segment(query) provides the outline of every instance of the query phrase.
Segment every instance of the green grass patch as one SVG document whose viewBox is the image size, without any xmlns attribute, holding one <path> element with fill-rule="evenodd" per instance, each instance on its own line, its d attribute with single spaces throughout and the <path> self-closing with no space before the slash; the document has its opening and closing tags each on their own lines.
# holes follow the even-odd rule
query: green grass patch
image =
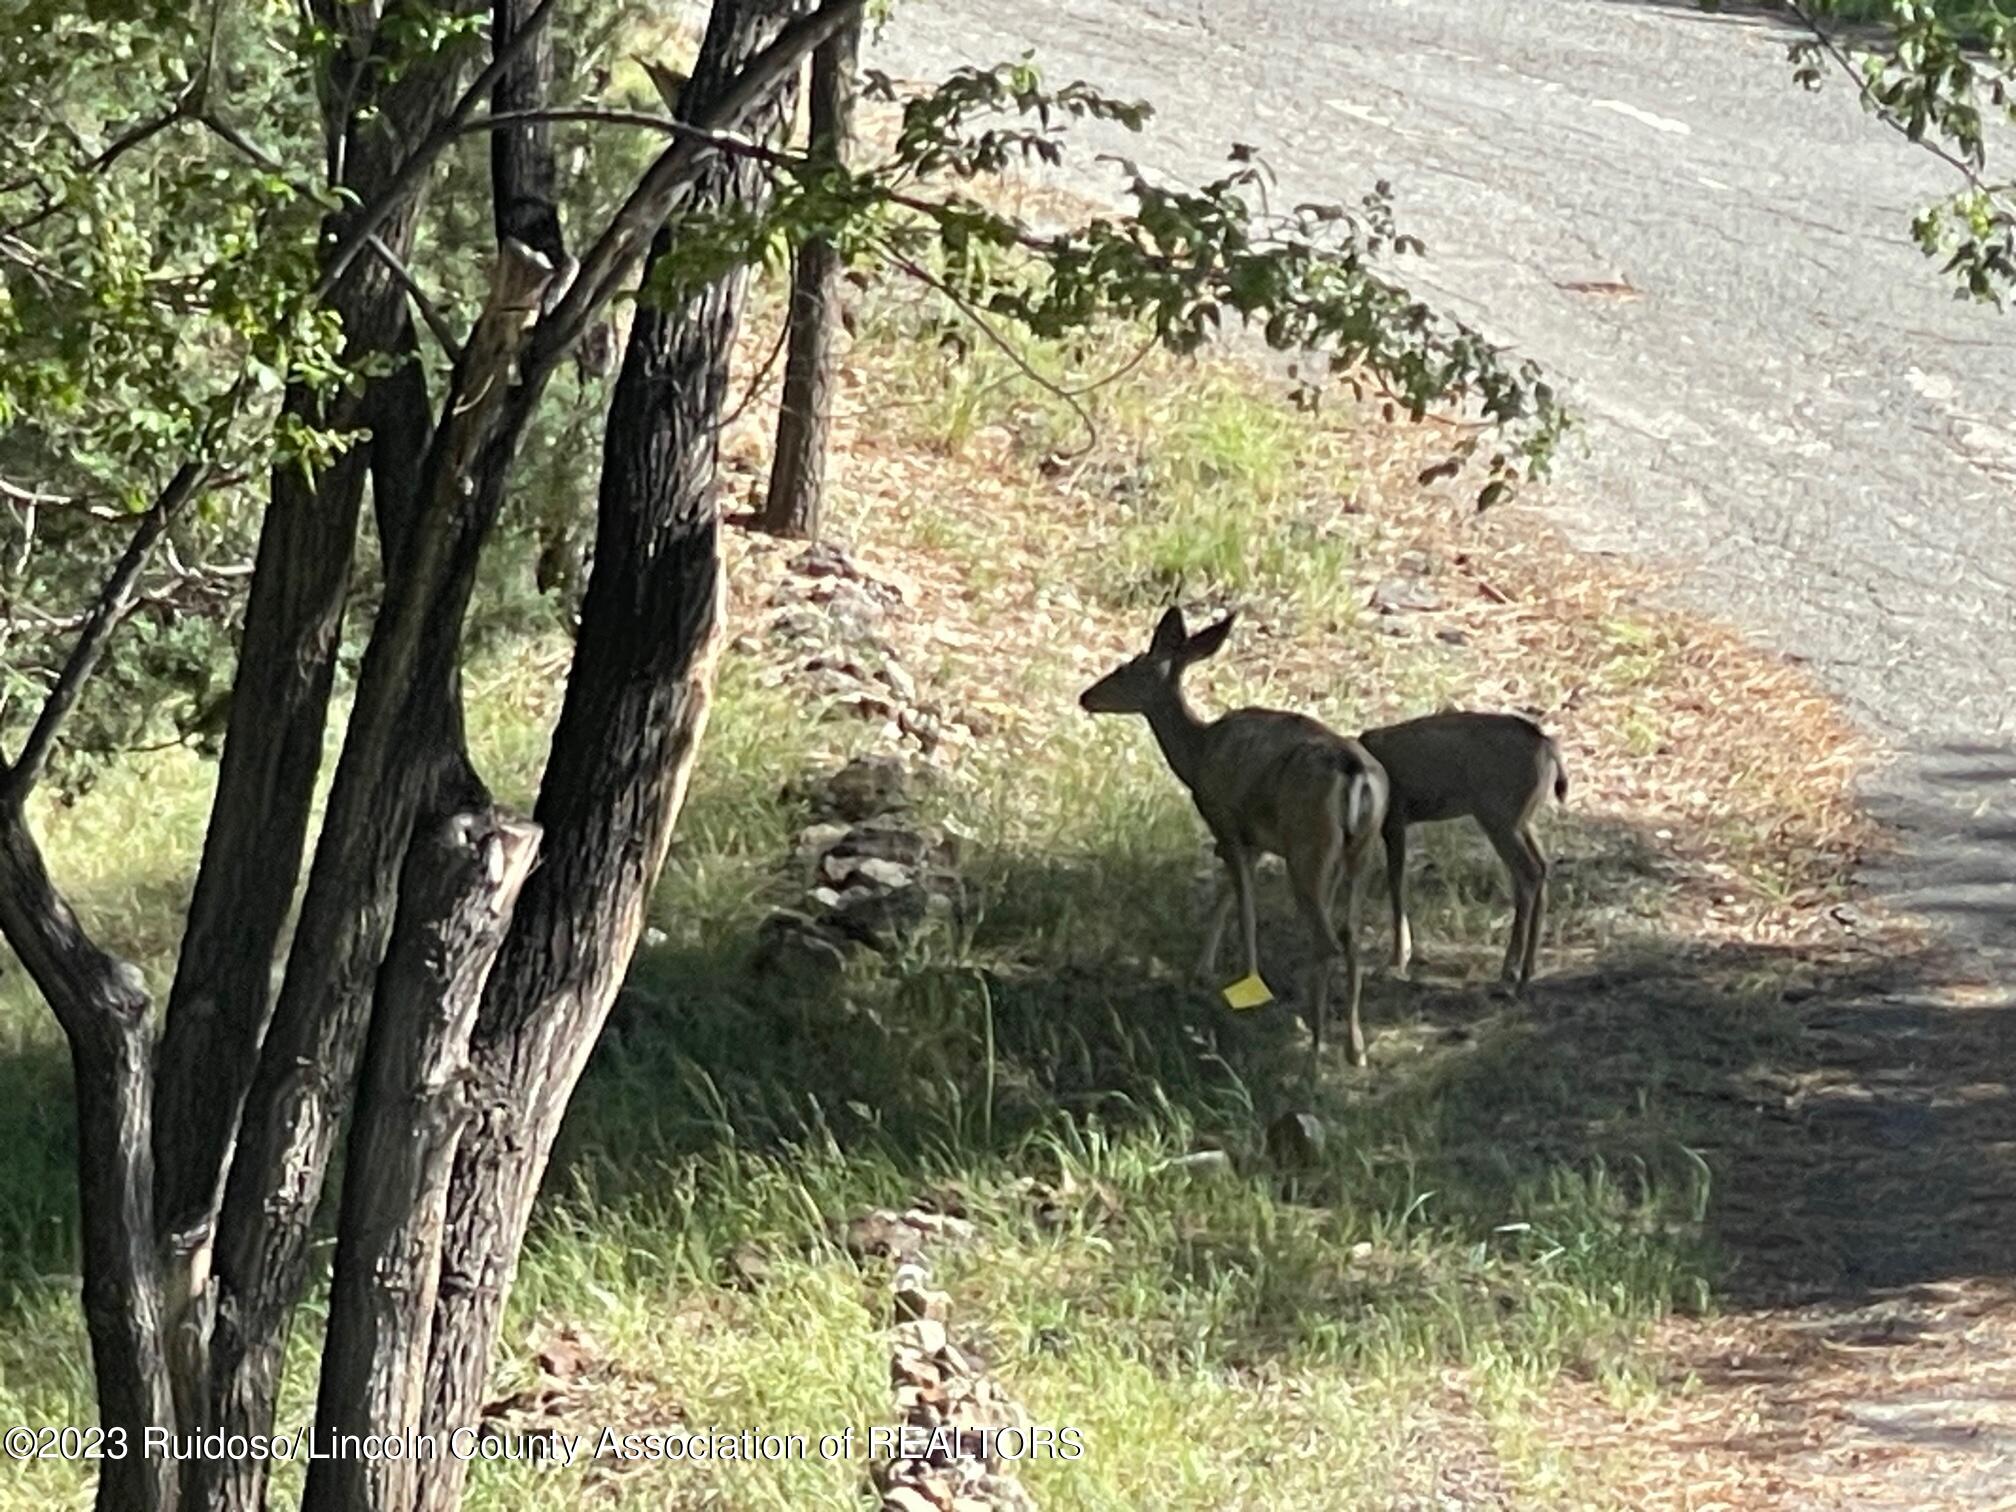
<svg viewBox="0 0 2016 1512">
<path fill-rule="evenodd" d="M 964 921 L 820 990 L 782 992 L 746 970 L 759 921 L 801 888 L 783 859 L 806 814 L 782 795 L 787 780 L 847 750 L 849 732 L 810 721 L 796 696 L 731 654 L 652 927 L 566 1123 L 515 1294 L 494 1394 L 531 1387 L 537 1343 L 562 1325 L 593 1338 L 600 1369 L 578 1411 L 634 1426 L 704 1425 L 818 1434 L 890 1419 L 882 1275 L 849 1259 L 834 1235 L 868 1207 L 926 1199 L 963 1208 L 979 1237 L 936 1258 L 955 1328 L 1039 1421 L 1081 1430 L 1085 1458 L 1028 1466 L 1029 1486 L 1047 1506 L 1385 1507 L 1432 1469 L 1435 1435 L 1420 1429 L 1450 1371 L 1473 1383 L 1484 1441 L 1514 1479 L 1552 1474 L 1526 1408 L 1564 1368 L 1645 1390 L 1632 1345 L 1649 1319 L 1707 1305 L 1715 1258 L 1702 1223 L 1713 1187 L 1693 1147 L 1734 1069 L 1770 1051 L 1777 1022 L 1740 997 L 1683 1014 L 1658 1001 L 1604 1000 L 1601 1013 L 1494 1008 L 1472 993 L 1372 981 L 1365 1006 L 1376 1062 L 1368 1075 L 1331 1060 L 1313 1094 L 1303 1081 L 1307 1045 L 1288 1006 L 1235 1020 L 1188 981 L 1207 859 L 1190 805 L 1137 723 L 1061 717 L 1039 750 L 984 744 L 928 806 L 969 834 Z M 1091 461 L 1110 501 L 1093 538 L 1051 563 L 1057 582 L 1092 604 L 1134 611 L 1170 591 L 1261 594 L 1311 628 L 1355 622 L 1345 586 L 1364 543 L 1336 508 L 1347 480 L 1317 469 L 1316 427 L 1217 369 L 1162 363 L 1152 384 L 1114 384 L 1083 401 L 1103 439 Z M 76 1249 L 67 1062 L 52 1023 L 17 969 L 0 973 L 0 1419 L 84 1422 L 89 1364 L 74 1304 Z M 73 808 L 36 814 L 57 874 L 94 927 L 165 985 L 207 805 L 209 770 L 172 753 L 110 772 Z M 868 311 L 861 356 L 896 375 L 887 427 L 914 448 L 956 452 L 1003 432 L 1013 465 L 1032 468 L 1079 433 L 1068 403 L 1006 382 L 1010 365 L 983 348 L 959 364 L 919 340 L 914 314 Z M 499 640 L 468 677 L 477 758 L 506 801 L 529 802 L 557 708 L 559 645 Z M 1497 863 L 1474 835 L 1424 835 L 1414 893 L 1420 949 L 1444 979 L 1494 963 L 1510 908 Z M 1583 824 L 1563 837 L 1554 908 L 1582 942 L 1652 941 L 1664 883 L 1633 833 Z M 863 1468 L 810 1461 L 655 1470 L 604 1487 L 611 1507 L 857 1506 Z M 579 1506 L 583 1473 L 484 1467 L 471 1484 L 476 1509 Z M 1261 1132 L 1276 1113 L 1313 1106 L 1329 1131 L 1321 1161 L 1291 1176 L 1268 1165 Z M 1277 874 L 1262 881 L 1263 961 L 1280 987 L 1298 980 L 1304 947 Z M 0 1509 L 76 1504 L 84 1482 L 77 1467 L 37 1464 L 0 1481 Z M 958 513 L 920 544 L 983 568 L 1016 522 Z M 1037 645 L 1016 675 L 1028 705 L 1067 707 L 1076 673 L 1059 649 Z M 1635 685 L 1662 676 L 1661 646 L 1620 623 L 1600 678 Z M 310 1300 L 289 1362 L 285 1417 L 310 1409 L 321 1303 Z M 1432 705 L 1453 686 L 1433 654 L 1407 651 L 1398 691 Z M 1353 726 L 1362 692 L 1341 675 L 1321 688 L 1318 712 Z M 1178 1162 L 1208 1146 L 1230 1152 L 1231 1173 L 1202 1180 Z M 1383 907 L 1373 891 L 1363 934 L 1369 963 L 1385 951 Z M 1214 692 L 1270 696 L 1230 662 Z M 762 1280 L 737 1282 L 737 1257 L 762 1256 Z"/>
</svg>

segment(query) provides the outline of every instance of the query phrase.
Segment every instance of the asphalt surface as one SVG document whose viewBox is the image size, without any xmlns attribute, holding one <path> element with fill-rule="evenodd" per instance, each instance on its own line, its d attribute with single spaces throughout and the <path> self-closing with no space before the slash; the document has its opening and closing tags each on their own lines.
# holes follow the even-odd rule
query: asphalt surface
<svg viewBox="0 0 2016 1512">
<path fill-rule="evenodd" d="M 1763 17 L 1706 16 L 1684 0 L 1070 0 L 1024 5 L 935 0 L 901 6 L 869 64 L 919 79 L 1033 50 L 1053 81 L 1076 75 L 1157 108 L 1146 136 L 1092 132 L 1087 146 L 1126 152 L 1152 174 L 1196 182 L 1219 171 L 1233 139 L 1261 147 L 1289 196 L 1353 200 L 1378 177 L 1394 182 L 1402 224 L 1430 245 L 1404 272 L 1421 293 L 1544 364 L 1587 424 L 1549 495 L 1576 541 L 1671 568 L 1676 594 L 1810 664 L 1897 760 L 1868 779 L 1871 804 L 1903 832 L 1904 854 L 1869 877 L 1880 891 L 1956 929 L 1967 947 L 2016 957 L 2016 317 L 1960 301 L 1908 238 L 1912 211 L 1953 184 L 1936 163 L 1865 116 L 1843 84 L 1810 95 L 1792 84 L 1785 30 Z M 1117 170 L 1088 165 L 1078 186 L 1117 194 Z M 1573 283 L 1623 285 L 1631 292 L 1577 293 Z"/>
</svg>

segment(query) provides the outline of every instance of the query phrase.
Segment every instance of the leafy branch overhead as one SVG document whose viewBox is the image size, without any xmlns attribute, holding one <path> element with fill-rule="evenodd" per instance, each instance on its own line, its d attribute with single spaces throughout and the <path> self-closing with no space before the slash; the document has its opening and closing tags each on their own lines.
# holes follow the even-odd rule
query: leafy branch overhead
<svg viewBox="0 0 2016 1512">
<path fill-rule="evenodd" d="M 1959 295 L 2000 305 L 2016 283 L 2016 171 L 2008 167 L 2006 127 L 2016 124 L 2016 17 L 2004 0 L 1778 0 L 1774 7 L 1790 14 L 1808 32 L 1789 49 L 1798 83 L 1815 90 L 1836 73 L 1854 85 L 1865 108 L 1905 139 L 1936 157 L 1961 181 L 1958 190 L 1918 211 L 1912 222 L 1913 237 L 1926 254 L 1943 260 L 1942 271 L 1957 278 Z"/>
<path fill-rule="evenodd" d="M 350 145 L 321 128 L 318 79 L 357 39 L 231 7 L 126 15 L 36 0 L 24 10 L 0 103 L 0 584 L 8 670 L 0 726 L 28 717 L 60 676 L 75 615 L 119 557 L 129 525 L 190 458 L 211 464 L 212 485 L 177 518 L 131 599 L 132 632 L 115 641 L 99 674 L 126 691 L 88 704 L 56 762 L 203 728 L 221 695 L 206 671 L 233 637 L 263 478 L 273 465 L 327 469 L 356 444 L 360 431 L 285 395 L 354 393 L 398 358 L 347 345 L 328 287 L 350 261 L 390 255 L 368 228 L 394 201 L 363 207 L 340 183 Z M 570 133 L 581 172 L 564 183 L 562 211 L 583 251 L 630 212 L 652 159 L 632 149 L 666 135 L 763 165 L 771 201 L 731 199 L 705 212 L 673 204 L 677 252 L 656 261 L 651 292 L 661 304 L 745 263 L 777 268 L 792 247 L 823 237 L 856 269 L 885 265 L 929 280 L 1035 376 L 1000 327 L 1049 338 L 1135 321 L 1148 339 L 1185 353 L 1234 326 L 1416 419 L 1443 407 L 1467 411 L 1452 465 L 1493 441 L 1479 503 L 1501 499 L 1518 476 L 1544 467 L 1565 418 L 1538 371 L 1411 296 L 1390 270 L 1421 246 L 1396 230 L 1385 185 L 1354 207 L 1308 204 L 1277 210 L 1264 164 L 1242 147 L 1221 179 L 1197 188 L 1157 185 L 1125 163 L 1127 212 L 1036 226 L 992 208 L 971 186 L 1024 162 L 1061 165 L 1074 124 L 1144 130 L 1152 112 L 1080 81 L 1050 86 L 1028 59 L 959 73 L 901 101 L 890 79 L 870 72 L 866 97 L 900 107 L 885 151 L 848 167 L 645 109 L 613 107 L 592 46 L 574 57 L 553 105 L 482 113 L 489 91 L 472 86 L 434 138 L 404 145 L 396 184 L 436 178 L 427 253 L 386 265 L 450 358 L 481 294 L 487 255 L 467 250 L 488 212 L 474 199 L 473 146 L 536 121 Z M 476 55 L 475 16 L 416 7 L 385 36 L 387 88 L 427 64 Z M 538 438 L 600 409 L 586 388 L 574 410 L 538 422 L 529 455 L 580 457 Z M 569 299 L 583 310 L 628 275 L 619 258 Z M 332 214 L 346 230 L 335 257 L 320 240 Z"/>
<path fill-rule="evenodd" d="M 836 243 L 856 265 L 885 262 L 929 278 L 974 318 L 998 317 L 1044 339 L 1065 338 L 1117 320 L 1138 323 L 1173 352 L 1191 353 L 1235 325 L 1258 333 L 1272 349 L 1318 359 L 1363 397 L 1368 388 L 1385 399 L 1388 418 L 1454 407 L 1471 419 L 1451 460 L 1460 465 L 1499 433 L 1478 498 L 1481 508 L 1504 497 L 1519 477 L 1543 471 L 1569 419 L 1534 362 L 1513 359 L 1473 327 L 1433 311 L 1384 269 L 1389 261 L 1426 250 L 1394 225 L 1391 186 L 1381 182 L 1354 208 L 1321 202 L 1271 210 L 1272 176 L 1253 148 L 1234 147 L 1228 173 L 1196 189 L 1158 186 L 1125 160 L 1127 214 L 1094 216 L 1075 226 L 1035 226 L 944 183 L 994 176 L 1023 160 L 1059 167 L 1066 159 L 1065 125 L 1087 119 L 1142 131 L 1152 115 L 1148 105 L 1111 99 L 1082 81 L 1050 90 L 1026 59 L 990 69 L 962 69 L 934 89 L 904 101 L 893 145 L 882 159 L 848 169 L 746 144 L 723 144 L 762 159 L 779 179 L 776 198 L 760 220 L 733 209 L 706 225 L 681 221 L 683 255 L 650 292 L 667 301 L 731 266 L 816 236 Z M 893 82 L 871 71 L 864 93 L 870 100 L 895 101 Z"/>
</svg>

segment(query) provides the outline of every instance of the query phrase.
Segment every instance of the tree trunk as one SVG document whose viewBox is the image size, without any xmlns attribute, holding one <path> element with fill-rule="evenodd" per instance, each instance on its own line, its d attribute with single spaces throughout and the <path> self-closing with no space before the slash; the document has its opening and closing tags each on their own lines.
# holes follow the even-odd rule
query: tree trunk
<svg viewBox="0 0 2016 1512">
<path fill-rule="evenodd" d="M 817 538 L 820 528 L 833 370 L 834 327 L 838 322 L 841 258 L 830 240 L 809 238 L 798 251 L 790 295 L 787 356 L 774 453 L 765 505 L 756 522 L 758 528 L 781 536 Z M 845 163 L 851 127 L 853 80 L 860 24 L 845 25 L 815 51 L 811 65 L 809 153 L 813 159 L 841 167 Z"/>
<path fill-rule="evenodd" d="M 474 1420 L 536 1190 L 562 1114 L 628 965 L 683 796 L 706 718 L 721 635 L 721 583 L 713 481 L 721 414 L 744 279 L 740 273 L 722 279 L 674 311 L 640 306 L 613 398 L 606 436 L 595 551 L 568 688 L 535 814 L 544 832 L 543 861 L 528 886 L 486 995 L 472 1052 L 476 1119 L 457 1150 L 430 1358 L 424 1431 L 445 1434 Z M 790 12 L 785 0 L 719 0 L 682 106 L 685 118 L 700 117 Z M 757 203 L 762 181 L 746 164 L 710 155 L 685 201 L 699 215 L 725 203 Z M 467 1468 L 450 1457 L 421 1467 L 423 1512 L 454 1512 Z M 742 129 L 759 139 L 774 132 L 789 106 L 784 91 Z M 652 264 L 673 250 L 672 234 L 662 229 L 653 243 Z"/>
<path fill-rule="evenodd" d="M 103 1512 L 174 1512 L 178 1500 L 174 1465 L 168 1457 L 145 1452 L 143 1433 L 175 1424 L 164 1312 L 164 1295 L 151 1224 L 153 1171 L 150 1004 L 138 970 L 93 944 L 51 882 L 18 800 L 0 801 L 0 930 L 50 1004 L 70 1043 L 75 1086 L 83 1263 L 83 1299 L 108 1457 L 100 1463 L 96 1505 Z"/>
<path fill-rule="evenodd" d="M 168 1006 L 160 1058 L 153 1225 L 167 1253 L 172 1293 L 188 1299 L 190 1311 L 176 1320 L 179 1381 L 192 1386 L 204 1373 L 210 1299 L 204 1288 L 225 1177 L 271 1008 L 273 966 L 298 883 L 323 746 L 364 481 L 374 447 L 356 445 L 313 479 L 293 464 L 275 470 L 261 533 L 213 806 Z M 342 37 L 322 84 L 330 141 L 340 145 L 340 182 L 367 203 L 390 182 L 411 143 L 425 138 L 450 110 L 468 53 L 452 47 L 401 63 L 396 79 L 383 82 L 381 47 L 398 47 L 396 39 L 350 33 L 376 25 L 376 8 L 318 2 L 310 8 Z M 405 293 L 378 258 L 354 258 L 328 300 L 343 322 L 347 362 L 412 347 Z M 403 415 L 425 380 L 411 363 L 328 405 L 298 385 L 286 395 L 285 413 L 312 425 L 347 430 L 367 419 Z M 416 194 L 379 229 L 379 237 L 400 256 L 410 251 L 421 202 Z M 390 467 L 377 473 L 381 532 L 397 533 L 413 506 L 386 488 Z M 325 223 L 324 250 L 339 244 L 352 211 L 334 212 Z M 411 496 L 413 472 L 396 493 Z"/>
<path fill-rule="evenodd" d="M 461 628 L 482 542 L 492 526 L 531 399 L 507 379 L 550 268 L 515 241 L 500 258 L 489 302 L 458 363 L 420 480 L 422 507 L 409 530 L 366 654 L 283 986 L 245 1108 L 218 1229 L 206 1425 L 245 1435 L 269 1432 L 288 1322 L 306 1280 L 310 1227 L 365 1036 L 376 978 L 390 936 L 398 875 L 418 815 L 489 802 L 462 752 L 458 676 Z M 188 1462 L 197 1506 L 253 1512 L 263 1501 L 266 1465 L 258 1460 Z"/>
<path fill-rule="evenodd" d="M 394 945 L 382 971 L 359 1090 L 360 1117 L 351 1128 L 316 1426 L 319 1439 L 340 1452 L 310 1466 L 303 1512 L 409 1512 L 416 1489 L 416 1463 L 408 1457 L 373 1458 L 346 1450 L 346 1436 L 403 1437 L 419 1426 L 429 1334 L 432 1326 L 444 1208 L 455 1145 L 465 1124 L 468 1039 L 487 978 L 537 850 L 538 830 L 493 813 L 459 813 L 417 839 L 404 869 Z"/>
</svg>

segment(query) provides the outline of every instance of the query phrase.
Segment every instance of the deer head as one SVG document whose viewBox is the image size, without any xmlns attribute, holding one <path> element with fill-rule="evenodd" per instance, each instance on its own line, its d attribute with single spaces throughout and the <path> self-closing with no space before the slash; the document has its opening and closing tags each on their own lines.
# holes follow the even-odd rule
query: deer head
<svg viewBox="0 0 2016 1512">
<path fill-rule="evenodd" d="M 1082 708 L 1091 713 L 1147 713 L 1174 696 L 1184 668 L 1217 652 L 1228 637 L 1236 616 L 1228 613 L 1222 620 L 1192 635 L 1187 630 L 1180 608 L 1170 607 L 1159 622 L 1147 650 L 1120 665 L 1085 690 L 1079 699 Z"/>
</svg>

